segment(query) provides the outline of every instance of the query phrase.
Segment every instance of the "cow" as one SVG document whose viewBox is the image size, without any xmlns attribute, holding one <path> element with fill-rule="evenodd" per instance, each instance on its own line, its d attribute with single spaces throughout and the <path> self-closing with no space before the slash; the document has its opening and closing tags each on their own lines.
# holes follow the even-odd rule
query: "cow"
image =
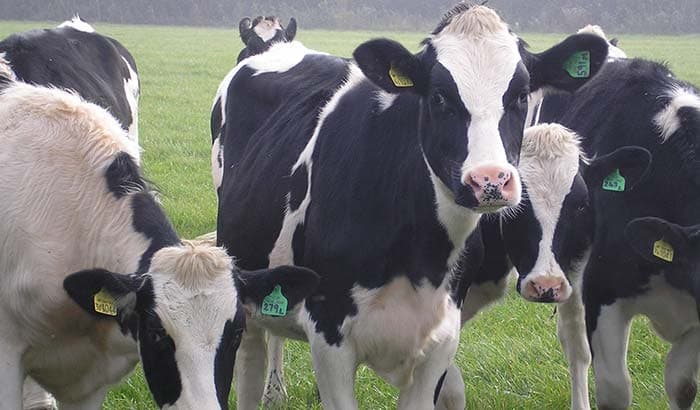
<svg viewBox="0 0 700 410">
<path fill-rule="evenodd" d="M 297 26 L 296 18 L 291 17 L 287 27 L 282 26 L 278 18 L 274 16 L 259 16 L 252 20 L 248 17 L 243 18 L 239 23 L 239 35 L 245 47 L 239 53 L 237 59 L 237 63 L 251 56 L 263 53 L 271 47 L 271 45 L 280 42 L 292 42 L 296 36 Z"/>
<path fill-rule="evenodd" d="M 287 267 L 241 272 L 224 249 L 179 239 L 166 215 L 149 190 L 135 158 L 139 148 L 114 117 L 104 109 L 64 90 L 29 84 L 13 79 L 14 71 L 8 64 L 0 64 L 0 181 L 3 187 L 0 225 L 0 355 L 3 366 L 0 400 L 6 408 L 21 408 L 24 378 L 29 376 L 57 398 L 63 408 L 100 408 L 108 387 L 129 374 L 140 359 L 153 399 L 160 408 L 227 408 L 236 351 L 244 326 L 256 320 L 249 312 L 259 311 L 269 295 L 283 293 L 290 310 L 302 302 L 318 283 L 318 275 L 305 268 Z"/>
<path fill-rule="evenodd" d="M 123 129 L 127 130 L 130 138 L 138 143 L 138 120 L 139 82 L 135 60 L 126 48 L 115 39 L 97 33 L 92 26 L 76 15 L 74 18 L 52 29 L 32 30 L 11 35 L 0 42 L 0 56 L 9 62 L 16 78 L 27 83 L 57 87 L 73 90 L 85 99 L 103 107 L 116 117 Z"/>
<path fill-rule="evenodd" d="M 586 186 L 579 171 L 581 165 L 587 162 L 580 149 L 578 135 L 557 124 L 541 124 L 525 130 L 518 169 L 523 182 L 523 200 L 518 208 L 497 218 L 482 219 L 475 238 L 470 238 L 460 259 L 459 278 L 455 297 L 461 304 L 462 326 L 480 310 L 503 295 L 510 270 L 514 266 L 518 273 L 517 290 L 528 301 L 557 303 L 558 311 L 557 332 L 569 365 L 571 381 L 571 409 L 589 409 L 587 373 L 591 358 L 586 338 L 581 295 L 581 281 L 591 243 L 593 217 Z M 436 390 L 436 406 L 441 409 L 459 409 L 465 407 L 464 386 L 459 369 L 453 363 Z"/>
<path fill-rule="evenodd" d="M 394 40 L 374 39 L 359 46 L 353 53 L 354 61 L 313 53 L 294 42 L 274 44 L 267 52 L 243 61 L 226 76 L 219 89 L 228 91 L 219 108 L 222 112 L 223 176 L 219 191 L 217 238 L 245 269 L 291 264 L 309 267 L 321 275 L 319 287 L 299 308 L 282 319 L 266 319 L 275 334 L 309 341 L 322 404 L 328 409 L 358 407 L 352 389 L 357 364 L 364 363 L 401 390 L 398 408 L 432 408 L 435 383 L 454 356 L 459 334 L 459 312 L 451 295 L 452 272 L 466 240 L 483 213 L 494 213 L 519 203 L 521 188 L 517 165 L 529 93 L 545 86 L 572 90 L 584 84 L 607 59 L 607 43 L 593 34 L 578 34 L 539 54 L 529 53 L 493 9 L 461 3 L 449 11 L 415 56 Z M 265 351 L 263 332 L 249 325 L 241 343 L 236 368 L 238 409 L 255 408 L 263 392 Z M 271 92 L 285 97 L 267 112 L 265 96 Z"/>
</svg>

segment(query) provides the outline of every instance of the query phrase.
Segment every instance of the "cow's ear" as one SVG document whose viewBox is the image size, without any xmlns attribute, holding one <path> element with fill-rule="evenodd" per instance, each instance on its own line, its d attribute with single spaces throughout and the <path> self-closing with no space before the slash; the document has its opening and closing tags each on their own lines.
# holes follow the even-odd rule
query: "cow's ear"
<svg viewBox="0 0 700 410">
<path fill-rule="evenodd" d="M 413 92 L 423 95 L 427 92 L 429 80 L 429 74 L 417 57 L 396 41 L 385 39 L 375 39 L 366 42 L 357 47 L 352 54 L 359 67 L 368 79 L 386 91 L 392 93 Z"/>
<path fill-rule="evenodd" d="M 239 34 L 241 39 L 243 43 L 247 45 L 252 33 L 253 33 L 251 19 L 248 17 L 244 17 L 239 23 Z"/>
<path fill-rule="evenodd" d="M 297 23 L 296 19 L 292 17 L 289 22 L 285 29 L 285 33 L 287 41 L 289 42 L 293 41 L 296 35 L 297 29 Z"/>
<path fill-rule="evenodd" d="M 689 254 L 693 248 L 692 243 L 698 243 L 698 226 L 686 228 L 659 218 L 651 217 L 635 218 L 628 223 L 625 229 L 625 238 L 629 245 L 639 256 L 648 261 L 657 264 L 680 264 L 688 260 Z"/>
<path fill-rule="evenodd" d="M 259 310 L 264 300 L 271 295 L 281 294 L 287 301 L 287 309 L 290 309 L 315 291 L 319 282 L 319 276 L 313 271 L 307 268 L 292 266 L 281 266 L 276 268 L 251 271 L 234 271 L 234 278 L 240 300 L 249 312 Z"/>
<path fill-rule="evenodd" d="M 560 43 L 539 54 L 531 54 L 521 46 L 521 54 L 530 74 L 531 80 L 530 89 L 534 91 L 544 87 L 548 87 L 572 92 L 580 87 L 596 74 L 607 59 L 608 49 L 608 42 L 596 35 L 583 33 L 569 36 Z"/>
<path fill-rule="evenodd" d="M 141 281 L 130 276 L 111 272 L 103 269 L 92 269 L 80 271 L 69 275 L 64 279 L 63 285 L 70 298 L 78 304 L 85 311 L 100 318 L 120 320 L 131 315 L 136 308 L 137 300 L 137 294 Z"/>
<path fill-rule="evenodd" d="M 633 190 L 648 177 L 651 168 L 652 156 L 647 149 L 637 146 L 625 146 L 618 149 L 609 154 L 594 159 L 591 163 L 585 170 L 585 178 L 589 189 L 598 188 L 606 191 L 625 192 Z"/>
</svg>

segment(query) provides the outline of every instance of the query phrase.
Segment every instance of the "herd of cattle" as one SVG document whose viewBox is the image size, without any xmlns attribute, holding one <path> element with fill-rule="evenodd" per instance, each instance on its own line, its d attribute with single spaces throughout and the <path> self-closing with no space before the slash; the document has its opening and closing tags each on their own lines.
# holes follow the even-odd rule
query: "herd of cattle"
<svg viewBox="0 0 700 410">
<path fill-rule="evenodd" d="M 298 26 L 293 18 L 285 28 L 273 16 L 242 20 L 239 27 L 245 47 L 217 90 L 211 116 L 212 174 L 218 198 L 216 241 L 180 239 L 141 173 L 137 123 L 139 83 L 135 60 L 122 45 L 76 17 L 55 28 L 17 33 L 0 42 L 0 363 L 0 403 L 9 409 L 99 408 L 108 390 L 141 363 L 152 397 L 160 408 L 226 409 L 234 372 L 239 410 L 284 403 L 283 338 L 308 341 L 321 402 L 326 409 L 357 409 L 354 388 L 356 368 L 363 362 L 400 390 L 398 409 L 464 409 L 465 387 L 454 361 L 462 324 L 504 293 L 509 271 L 517 270 L 517 291 L 528 301 L 558 303 L 558 336 L 569 365 L 572 409 L 589 409 L 587 370 L 593 364 L 598 409 L 629 408 L 632 391 L 625 360 L 630 324 L 635 314 L 647 315 L 660 336 L 671 343 L 665 370 L 665 389 L 672 409 L 690 409 L 696 396 L 700 354 L 700 325 L 696 299 L 700 288 L 700 151 L 700 92 L 658 63 L 626 56 L 597 26 L 589 26 L 541 53 L 532 53 L 491 8 L 460 3 L 446 14 L 415 55 L 393 40 L 377 39 L 362 43 L 348 60 L 312 50 L 294 40 Z"/>
</svg>

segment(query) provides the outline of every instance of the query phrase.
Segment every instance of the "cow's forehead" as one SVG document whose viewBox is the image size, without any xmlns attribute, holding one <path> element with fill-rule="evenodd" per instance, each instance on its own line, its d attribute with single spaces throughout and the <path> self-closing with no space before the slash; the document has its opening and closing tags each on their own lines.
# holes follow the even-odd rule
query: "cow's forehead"
<svg viewBox="0 0 700 410">
<path fill-rule="evenodd" d="M 466 109 L 474 116 L 502 110 L 503 96 L 508 89 L 514 76 L 521 73 L 515 69 L 522 60 L 519 51 L 517 38 L 506 29 L 481 37 L 468 37 L 450 34 L 442 34 L 435 37 L 431 40 L 431 44 L 435 51 L 437 60 L 450 74 L 456 85 Z M 523 86 L 528 83 L 527 78 L 522 78 L 521 82 Z M 526 71 L 522 69 L 522 75 L 527 76 Z"/>
</svg>

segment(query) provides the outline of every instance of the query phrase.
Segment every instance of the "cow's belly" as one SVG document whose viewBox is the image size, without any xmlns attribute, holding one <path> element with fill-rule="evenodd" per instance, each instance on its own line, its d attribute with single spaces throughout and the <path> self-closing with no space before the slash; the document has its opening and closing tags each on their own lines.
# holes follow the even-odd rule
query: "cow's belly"
<svg viewBox="0 0 700 410">
<path fill-rule="evenodd" d="M 700 326 L 695 300 L 689 293 L 672 286 L 660 275 L 653 275 L 650 280 L 649 289 L 644 293 L 625 301 L 625 308 L 632 314 L 642 314 L 648 317 L 655 329 L 664 340 L 671 342 L 676 341 L 692 327 Z"/>
<path fill-rule="evenodd" d="M 459 336 L 459 311 L 450 298 L 446 287 L 434 288 L 428 284 L 416 288 L 404 277 L 398 277 L 384 287 L 370 290 L 356 286 L 351 293 L 358 308 L 358 313 L 344 322 L 342 329 L 346 342 L 351 343 L 356 351 L 359 361 L 364 362 L 390 383 L 400 387 L 412 384 L 414 368 L 428 358 L 431 350 L 440 343 L 457 340 Z"/>
<path fill-rule="evenodd" d="M 57 334 L 49 335 L 43 343 L 29 348 L 23 356 L 23 364 L 31 376 L 50 391 L 60 401 L 72 402 L 80 400 L 104 385 L 116 384 L 134 368 L 139 359 L 136 344 L 130 337 L 123 335 L 113 320 L 89 320 L 93 323 L 82 330 L 63 335 Z"/>
</svg>

